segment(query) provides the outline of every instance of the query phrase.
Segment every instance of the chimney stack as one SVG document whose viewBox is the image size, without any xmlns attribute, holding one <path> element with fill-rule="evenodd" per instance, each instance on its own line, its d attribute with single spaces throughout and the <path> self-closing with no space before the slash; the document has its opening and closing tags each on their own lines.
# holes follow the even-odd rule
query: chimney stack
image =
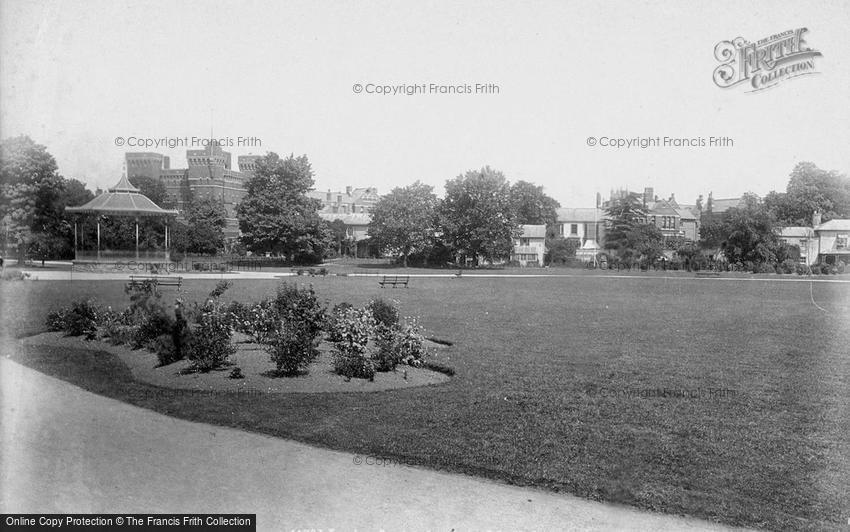
<svg viewBox="0 0 850 532">
<path fill-rule="evenodd" d="M 650 187 L 645 187 L 643 200 L 645 204 L 650 202 L 653 201 L 654 188 Z"/>
<path fill-rule="evenodd" d="M 821 212 L 816 210 L 813 214 L 812 217 L 812 226 L 815 227 L 821 224 L 822 216 Z"/>
<path fill-rule="evenodd" d="M 352 191 L 352 187 L 350 186 L 346 186 L 346 195 L 348 195 L 350 196 Z"/>
</svg>

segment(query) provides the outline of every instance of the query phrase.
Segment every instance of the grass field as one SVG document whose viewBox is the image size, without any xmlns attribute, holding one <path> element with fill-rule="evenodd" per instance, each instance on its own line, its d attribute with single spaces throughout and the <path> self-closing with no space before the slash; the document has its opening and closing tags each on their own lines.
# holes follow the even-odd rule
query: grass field
<svg viewBox="0 0 850 532">
<path fill-rule="evenodd" d="M 210 395 L 158 389 L 132 381 L 125 367 L 108 354 L 83 351 L 36 349 L 16 355 L 22 362 L 101 394 L 183 418 L 231 426 L 355 452 L 391 458 L 670 513 L 682 513 L 726 523 L 776 529 L 835 530 L 847 524 L 850 507 L 850 284 L 646 277 L 618 278 L 591 275 L 573 278 L 412 279 L 411 289 L 380 290 L 374 278 L 297 278 L 298 283 L 312 282 L 320 298 L 360 304 L 377 295 L 398 299 L 404 315 L 418 315 L 431 335 L 454 342 L 453 348 L 436 353 L 437 361 L 455 368 L 456 374 L 446 385 L 376 393 L 250 396 Z M 123 307 L 122 282 L 0 282 L 4 333 L 19 336 L 42 331 L 45 313 L 82 295 L 97 294 L 104 303 Z M 244 301 L 261 298 L 274 290 L 274 281 L 236 281 L 227 296 Z M 201 298 L 216 281 L 187 281 L 186 299 Z"/>
</svg>

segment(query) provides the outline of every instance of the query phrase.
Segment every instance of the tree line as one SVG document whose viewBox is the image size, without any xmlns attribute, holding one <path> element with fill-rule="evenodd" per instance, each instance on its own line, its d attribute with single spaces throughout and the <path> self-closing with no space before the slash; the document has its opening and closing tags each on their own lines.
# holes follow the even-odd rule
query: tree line
<svg viewBox="0 0 850 532">
<path fill-rule="evenodd" d="M 543 187 L 522 180 L 510 183 L 502 172 L 487 166 L 461 174 L 447 181 L 442 199 L 436 195 L 433 187 L 419 182 L 393 189 L 373 206 L 368 231 L 370 247 L 376 254 L 396 256 L 402 265 L 422 265 L 499 263 L 508 260 L 522 224 L 545 225 L 549 262 L 564 262 L 574 255 L 581 242 L 557 234 L 557 201 L 544 193 Z M 694 258 L 720 252 L 732 263 L 772 264 L 795 257 L 795 251 L 779 241 L 777 230 L 782 225 L 809 225 L 814 211 L 822 214 L 823 220 L 850 217 L 850 180 L 844 175 L 804 162 L 793 168 L 786 192 L 771 192 L 763 199 L 747 193 L 741 205 L 715 216 L 710 199 L 703 210 L 699 242 L 666 241 L 656 225 L 648 223 L 645 207 L 637 195 L 627 195 L 611 202 L 607 210 L 605 248 L 608 254 L 620 261 L 653 263 L 672 247 L 681 257 Z M 277 255 L 293 263 L 313 263 L 343 252 L 352 244 L 341 221 L 327 222 L 319 216 L 321 202 L 308 196 L 316 181 L 307 155 L 282 157 L 272 151 L 258 161 L 254 175 L 246 181 L 246 194 L 235 210 L 241 235 L 234 251 Z M 0 215 L 5 229 L 2 238 L 17 246 L 20 254 L 36 258 L 67 258 L 73 254 L 73 226 L 64 212 L 64 207 L 81 205 L 94 197 L 81 181 L 60 176 L 56 162 L 45 148 L 23 135 L 0 142 Z M 171 248 L 177 252 L 211 254 L 223 251 L 229 245 L 224 236 L 226 214 L 219 200 L 188 195 L 179 224 L 171 223 Z M 107 216 L 102 221 L 101 238 L 105 245 L 130 250 L 134 244 L 133 220 Z M 172 208 L 176 206 L 161 181 L 144 177 L 132 177 L 131 182 L 160 207 Z M 140 221 L 141 248 L 161 249 L 164 220 L 146 219 Z M 94 224 L 82 225 L 79 236 L 84 245 L 94 243 Z"/>
</svg>

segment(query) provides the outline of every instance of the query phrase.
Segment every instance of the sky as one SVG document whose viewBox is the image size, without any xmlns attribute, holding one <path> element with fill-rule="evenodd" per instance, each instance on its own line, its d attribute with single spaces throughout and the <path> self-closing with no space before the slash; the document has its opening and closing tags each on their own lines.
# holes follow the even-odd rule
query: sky
<svg viewBox="0 0 850 532">
<path fill-rule="evenodd" d="M 314 168 L 318 190 L 373 186 L 382 192 L 420 180 L 442 194 L 445 181 L 488 164 L 510 179 L 535 182 L 565 207 L 593 207 L 597 191 L 607 198 L 611 189 L 653 187 L 657 195 L 690 204 L 710 191 L 718 198 L 785 189 L 790 171 L 800 161 L 812 161 L 820 167 L 850 174 L 850 2 L 762 1 L 457 2 L 165 1 L 161 2 L 0 0 L 0 138 L 26 134 L 52 152 L 63 175 L 84 181 L 90 188 L 111 186 L 120 176 L 125 151 L 154 151 L 170 156 L 172 168 L 185 167 L 186 147 L 127 147 L 129 142 L 216 137 L 231 141 L 233 157 L 250 153 L 307 154 Z M 753 41 L 805 27 L 805 44 L 823 55 L 814 58 L 814 74 L 788 79 L 767 90 L 753 92 L 747 83 L 724 89 L 713 82 L 716 44 L 739 37 Z M 701 140 L 732 139 L 724 145 L 617 147 L 604 144 L 637 137 Z M 377 94 L 377 86 L 425 85 L 424 94 Z M 443 94 L 438 86 L 470 87 L 472 94 Z"/>
</svg>

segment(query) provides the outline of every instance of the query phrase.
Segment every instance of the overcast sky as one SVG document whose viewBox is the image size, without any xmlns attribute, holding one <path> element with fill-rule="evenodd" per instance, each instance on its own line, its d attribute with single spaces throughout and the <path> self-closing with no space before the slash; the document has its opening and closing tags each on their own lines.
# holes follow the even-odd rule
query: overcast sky
<svg viewBox="0 0 850 532">
<path fill-rule="evenodd" d="M 1 0 L 0 7 L 0 137 L 27 134 L 50 149 L 65 176 L 81 179 L 92 188 L 111 186 L 120 176 L 124 151 L 156 151 L 172 156 L 172 167 L 185 167 L 185 149 L 116 147 L 115 138 L 208 137 L 212 126 L 216 138 L 257 137 L 263 146 L 228 148 L 235 155 L 268 152 L 307 154 L 313 165 L 318 189 L 375 186 L 382 192 L 418 180 L 434 185 L 440 195 L 446 180 L 486 164 L 503 171 L 511 181 L 522 179 L 540 184 L 565 207 L 593 206 L 596 191 L 607 197 L 609 189 L 654 187 L 657 194 L 690 203 L 712 190 L 716 198 L 785 188 L 789 173 L 799 160 L 850 174 L 850 2 L 637 2 L 323 2 L 171 2 L 75 1 L 49 2 Z M 766 91 L 750 92 L 743 86 L 721 89 L 713 81 L 715 44 L 741 36 L 752 41 L 806 26 L 806 44 L 824 55 L 815 59 L 817 74 L 794 78 Z M 618 149 L 587 145 L 587 137 L 730 137 L 734 144 L 726 147 Z M 366 94 L 370 86 L 404 84 L 497 84 L 498 94 L 442 94 L 390 95 Z"/>
</svg>

